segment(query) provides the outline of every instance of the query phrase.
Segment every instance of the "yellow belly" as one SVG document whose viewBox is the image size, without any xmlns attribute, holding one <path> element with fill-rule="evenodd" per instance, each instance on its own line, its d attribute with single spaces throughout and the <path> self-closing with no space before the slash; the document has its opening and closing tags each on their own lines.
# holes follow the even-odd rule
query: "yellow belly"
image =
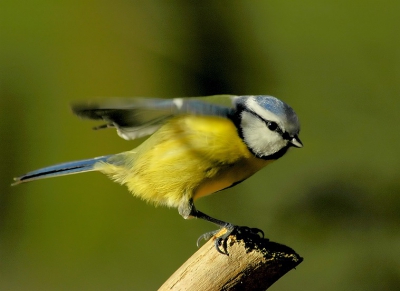
<svg viewBox="0 0 400 291">
<path fill-rule="evenodd" d="M 177 207 L 184 201 L 208 195 L 232 185 L 249 177 L 270 162 L 255 158 L 238 136 L 236 128 L 232 122 L 226 119 L 217 117 L 193 116 L 189 115 L 172 119 L 137 148 L 131 151 L 116 156 L 124 161 L 121 165 L 99 164 L 97 168 L 110 176 L 116 181 L 126 185 L 134 195 L 153 203 Z"/>
<path fill-rule="evenodd" d="M 240 182 L 246 179 L 252 175 L 272 161 L 266 161 L 252 157 L 238 160 L 235 164 L 226 168 L 221 168 L 217 174 L 212 178 L 203 180 L 195 191 L 193 196 L 194 200 L 204 196 L 209 195 L 218 191 L 229 187 L 236 183 Z"/>
</svg>

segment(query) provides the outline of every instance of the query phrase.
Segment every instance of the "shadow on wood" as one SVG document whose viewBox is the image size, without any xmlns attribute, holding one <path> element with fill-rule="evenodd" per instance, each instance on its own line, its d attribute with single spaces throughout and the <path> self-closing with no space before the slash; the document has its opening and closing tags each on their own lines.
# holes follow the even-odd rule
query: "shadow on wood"
<svg viewBox="0 0 400 291">
<path fill-rule="evenodd" d="M 191 257 L 160 287 L 159 291 L 170 290 L 254 290 L 266 290 L 275 282 L 289 271 L 299 265 L 304 260 L 295 251 L 284 245 L 269 241 L 268 239 L 261 238 L 256 234 L 249 232 L 233 232 L 228 238 L 226 246 L 228 255 L 221 254 L 216 250 L 214 242 L 216 237 L 212 238 Z M 227 230 L 223 229 L 216 236 L 223 234 Z"/>
</svg>

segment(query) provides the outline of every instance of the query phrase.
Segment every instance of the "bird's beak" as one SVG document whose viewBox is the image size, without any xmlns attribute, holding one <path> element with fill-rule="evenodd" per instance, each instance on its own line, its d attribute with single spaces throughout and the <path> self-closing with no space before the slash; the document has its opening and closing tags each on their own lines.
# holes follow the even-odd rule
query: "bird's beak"
<svg viewBox="0 0 400 291">
<path fill-rule="evenodd" d="M 302 148 L 303 146 L 302 142 L 300 140 L 296 134 L 290 141 L 290 142 L 293 146 L 298 148 Z"/>
</svg>

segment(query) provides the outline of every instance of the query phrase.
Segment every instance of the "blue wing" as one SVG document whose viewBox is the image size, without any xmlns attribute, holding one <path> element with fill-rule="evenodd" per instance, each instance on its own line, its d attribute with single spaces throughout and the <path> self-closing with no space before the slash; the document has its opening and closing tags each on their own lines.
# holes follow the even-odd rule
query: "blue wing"
<svg viewBox="0 0 400 291">
<path fill-rule="evenodd" d="M 175 116 L 182 114 L 207 115 L 227 117 L 235 108 L 237 96 L 225 95 L 215 95 L 217 96 L 165 99 L 149 98 L 127 98 L 113 99 L 97 103 L 77 104 L 72 106 L 73 113 L 81 117 L 106 121 L 106 124 L 96 127 L 96 129 L 111 127 L 115 127 L 119 135 L 125 139 L 130 140 L 149 135 L 153 133 L 169 119 Z"/>
</svg>

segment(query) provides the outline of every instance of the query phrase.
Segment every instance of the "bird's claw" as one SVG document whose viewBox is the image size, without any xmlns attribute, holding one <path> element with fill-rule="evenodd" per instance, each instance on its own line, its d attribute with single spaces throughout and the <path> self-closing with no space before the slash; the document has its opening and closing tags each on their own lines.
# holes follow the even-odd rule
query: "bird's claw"
<svg viewBox="0 0 400 291">
<path fill-rule="evenodd" d="M 246 233 L 261 236 L 259 237 L 264 238 L 264 232 L 260 229 L 256 228 L 252 228 L 245 226 L 238 226 L 230 224 L 225 225 L 221 228 L 225 228 L 226 232 L 221 235 L 216 237 L 214 243 L 216 250 L 220 253 L 224 255 L 229 255 L 227 251 L 227 242 L 230 235 L 236 232 L 236 233 L 241 234 Z M 197 241 L 197 245 L 199 248 L 200 241 L 204 239 L 204 240 L 208 240 L 212 237 L 219 233 L 221 229 L 219 229 L 214 231 L 208 232 L 200 236 Z"/>
<path fill-rule="evenodd" d="M 216 234 L 220 231 L 219 229 L 217 230 L 208 232 L 203 234 L 198 238 L 196 243 L 197 247 L 200 247 L 200 243 L 202 240 L 207 241 Z"/>
<path fill-rule="evenodd" d="M 214 242 L 215 247 L 218 252 L 224 255 L 228 255 L 227 248 L 227 241 L 230 234 L 228 234 L 225 238 L 225 234 L 220 237 L 217 237 Z M 222 245 L 222 250 L 221 248 Z"/>
</svg>

